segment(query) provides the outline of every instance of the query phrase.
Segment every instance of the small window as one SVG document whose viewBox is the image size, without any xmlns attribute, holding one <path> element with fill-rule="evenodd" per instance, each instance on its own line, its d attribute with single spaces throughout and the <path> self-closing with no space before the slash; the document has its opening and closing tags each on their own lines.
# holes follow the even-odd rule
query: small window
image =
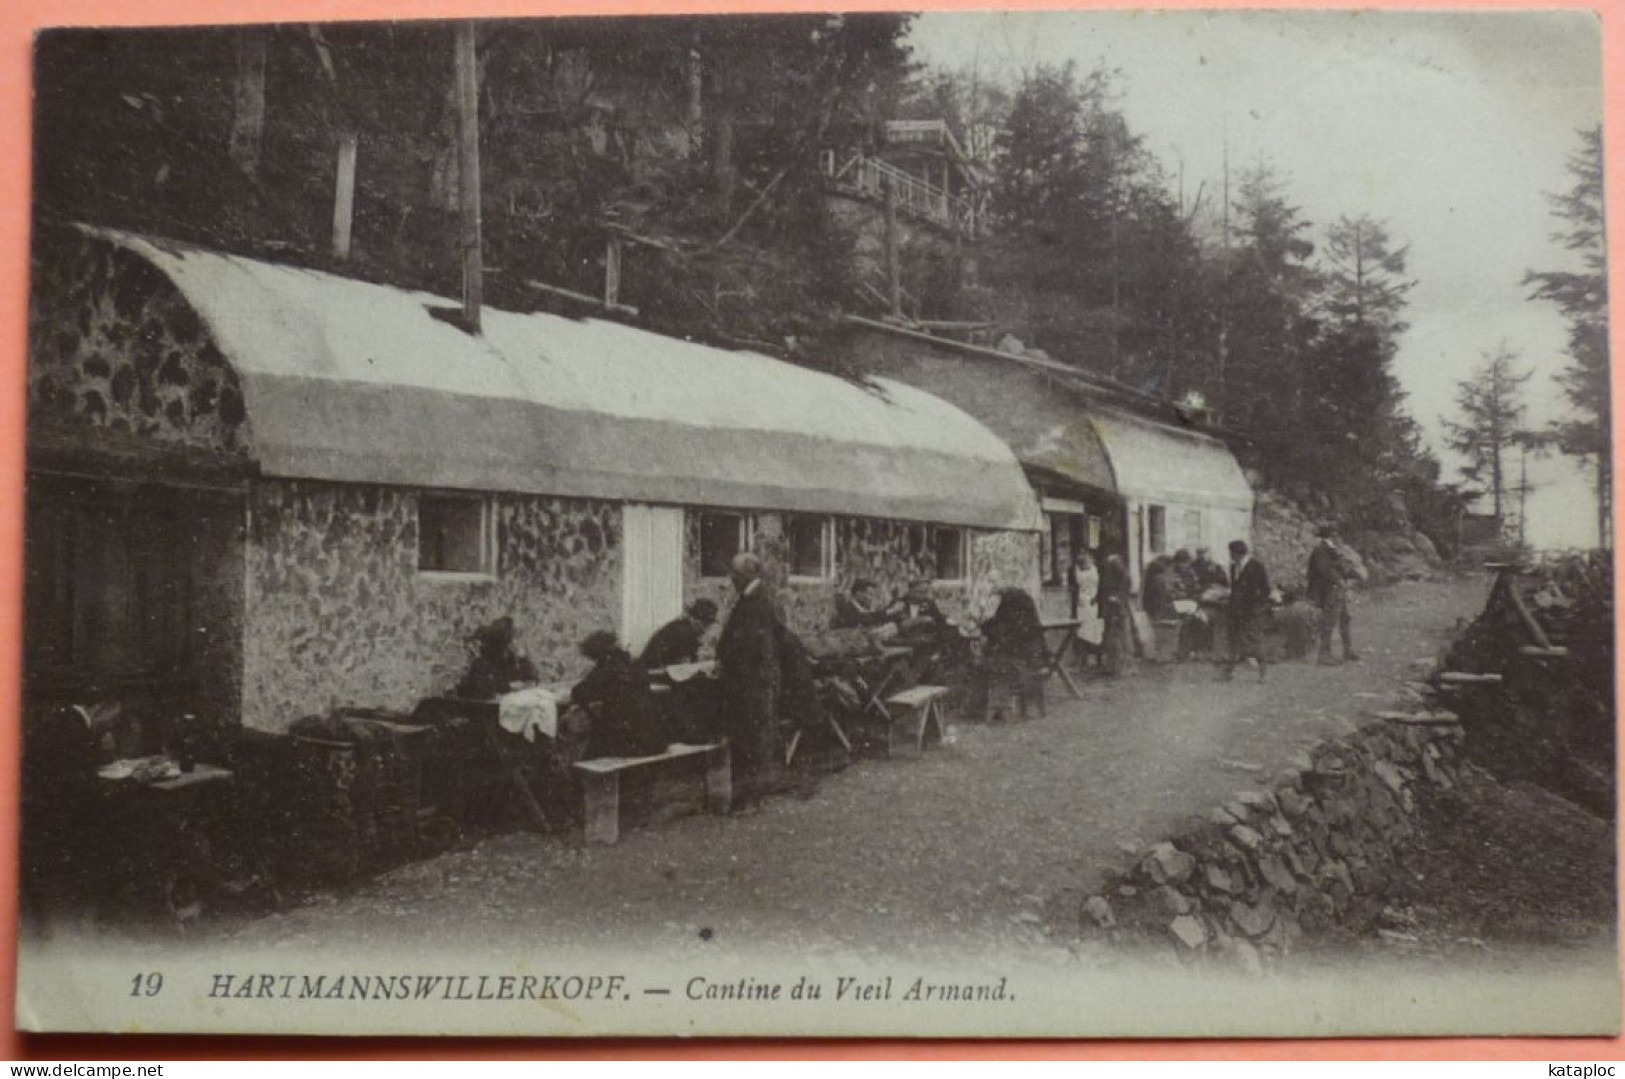
<svg viewBox="0 0 1625 1079">
<path fill-rule="evenodd" d="M 1167 547 L 1167 532 L 1166 509 L 1162 506 L 1153 505 L 1148 507 L 1147 514 L 1148 542 L 1151 553 L 1156 554 L 1166 553 Z"/>
<path fill-rule="evenodd" d="M 419 501 L 418 568 L 421 572 L 489 575 L 495 572 L 495 545 L 490 501 L 484 498 L 459 495 L 421 495 Z"/>
<path fill-rule="evenodd" d="M 935 575 L 938 581 L 961 581 L 967 576 L 965 571 L 968 560 L 966 554 L 968 539 L 967 535 L 963 530 L 951 528 L 938 528 L 935 533 Z"/>
<path fill-rule="evenodd" d="M 1204 542 L 1202 512 L 1198 509 L 1189 509 L 1184 512 L 1184 545 L 1189 548 L 1197 548 L 1202 546 Z"/>
<path fill-rule="evenodd" d="M 790 573 L 792 577 L 813 580 L 826 580 L 834 577 L 834 549 L 833 520 L 828 518 L 799 516 L 789 518 L 786 529 L 789 546 Z"/>
<path fill-rule="evenodd" d="M 699 529 L 701 577 L 719 578 L 729 576 L 733 559 L 739 554 L 749 549 L 750 539 L 750 519 L 746 514 L 707 512 L 700 514 Z"/>
<path fill-rule="evenodd" d="M 909 557 L 917 561 L 924 558 L 928 550 L 927 539 L 927 531 L 924 525 L 912 524 L 907 527 L 907 540 Z"/>
</svg>

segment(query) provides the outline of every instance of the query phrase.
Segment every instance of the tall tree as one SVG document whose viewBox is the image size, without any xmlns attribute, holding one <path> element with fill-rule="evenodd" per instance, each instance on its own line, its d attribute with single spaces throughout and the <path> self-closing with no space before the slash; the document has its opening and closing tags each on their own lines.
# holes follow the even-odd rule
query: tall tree
<svg viewBox="0 0 1625 1079">
<path fill-rule="evenodd" d="M 1556 376 L 1571 411 L 1542 432 L 1544 440 L 1566 454 L 1580 458 L 1592 466 L 1596 483 L 1599 542 L 1607 547 L 1612 541 L 1608 291 L 1606 266 L 1602 135 L 1600 126 L 1580 132 L 1582 144 L 1569 158 L 1568 171 L 1574 182 L 1567 191 L 1549 196 L 1553 213 L 1563 225 L 1552 236 L 1579 257 L 1579 269 L 1527 273 L 1524 283 L 1536 286 L 1531 298 L 1555 304 L 1569 323 L 1568 351 L 1572 363 Z"/>
<path fill-rule="evenodd" d="M 1526 410 L 1522 391 L 1532 372 L 1516 370 L 1518 356 L 1504 342 L 1494 350 L 1482 354 L 1484 362 L 1470 378 L 1458 384 L 1459 420 L 1443 419 L 1451 448 L 1465 457 L 1468 463 L 1460 468 L 1463 476 L 1492 495 L 1493 514 L 1499 527 L 1505 520 L 1506 498 L 1510 488 L 1508 472 L 1511 449 L 1527 442 L 1528 436 L 1522 425 Z"/>
<path fill-rule="evenodd" d="M 1226 334 L 1226 357 L 1216 402 L 1229 423 L 1260 432 L 1299 428 L 1303 414 L 1304 366 L 1318 331 L 1313 305 L 1321 283 L 1311 260 L 1316 248 L 1310 237 L 1311 224 L 1288 199 L 1285 178 L 1270 165 L 1262 164 L 1242 175 L 1235 203 L 1239 244 L 1231 251 L 1223 286 Z"/>
<path fill-rule="evenodd" d="M 1391 367 L 1405 323 L 1401 320 L 1406 296 L 1415 283 L 1406 276 L 1406 248 L 1390 239 L 1384 224 L 1364 215 L 1340 218 L 1328 231 L 1321 253 L 1323 290 L 1319 299 L 1322 334 L 1311 355 L 1305 380 L 1304 425 L 1315 433 L 1306 459 L 1317 482 L 1350 492 L 1371 480 L 1381 485 L 1410 468 L 1413 453 L 1399 385 Z"/>
</svg>

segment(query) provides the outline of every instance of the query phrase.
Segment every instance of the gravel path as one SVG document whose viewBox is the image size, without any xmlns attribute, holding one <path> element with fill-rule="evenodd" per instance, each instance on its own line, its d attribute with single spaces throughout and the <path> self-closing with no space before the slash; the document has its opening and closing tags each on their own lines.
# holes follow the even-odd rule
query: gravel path
<svg viewBox="0 0 1625 1079">
<path fill-rule="evenodd" d="M 1136 677 L 1090 683 L 1078 702 L 1052 687 L 1048 719 L 1005 725 L 955 724 L 948 743 L 920 759 L 866 760 L 826 779 L 811 797 L 784 797 L 730 818 L 686 817 L 631 831 L 615 847 L 579 849 L 556 839 L 515 833 L 386 873 L 345 896 L 325 895 L 294 911 L 216 930 L 234 943 L 275 948 L 380 944 L 407 938 L 499 947 L 504 941 L 656 949 L 729 948 L 848 956 L 1041 953 L 1052 949 L 1043 927 L 1056 896 L 1091 887 L 1100 873 L 1239 791 L 1267 780 L 1315 743 L 1350 730 L 1371 713 L 1391 705 L 1402 683 L 1430 665 L 1455 623 L 1482 607 L 1486 579 L 1410 583 L 1367 595 L 1355 612 L 1357 641 L 1365 646 L 1366 662 L 1332 668 L 1296 663 L 1273 668 L 1267 685 L 1240 671 L 1234 684 L 1219 682 L 1210 668 L 1191 665 L 1144 667 Z"/>
</svg>

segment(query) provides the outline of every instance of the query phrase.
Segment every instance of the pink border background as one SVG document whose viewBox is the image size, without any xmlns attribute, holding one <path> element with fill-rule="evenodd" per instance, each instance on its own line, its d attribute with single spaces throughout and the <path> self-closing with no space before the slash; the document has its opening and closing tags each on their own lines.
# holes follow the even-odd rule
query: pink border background
<svg viewBox="0 0 1625 1079">
<path fill-rule="evenodd" d="M 1625 294 L 1618 253 L 1625 250 L 1625 120 L 1617 95 L 1625 81 L 1625 0 L 1595 0 L 1590 4 L 1529 0 L 1440 0 L 1424 5 L 1393 0 L 1366 0 L 1337 4 L 1299 0 L 1235 3 L 1158 0 L 1151 4 L 927 0 L 909 5 L 892 0 L 774 3 L 763 0 L 530 0 L 234 0 L 228 5 L 216 0 L 0 0 L 0 147 L 12 147 L 0 156 L 0 379 L 0 720 L 0 949 L 0 1056 L 12 1059 L 324 1059 L 413 1058 L 512 1059 L 581 1058 L 728 1058 L 1119 1059 L 1466 1059 L 1561 1060 L 1625 1058 L 1625 1039 L 1367 1039 L 1271 1041 L 946 1041 L 402 1039 L 50 1036 L 23 1035 L 13 1029 L 16 892 L 17 719 L 19 698 L 24 397 L 31 122 L 30 64 L 32 32 L 46 25 L 104 24 L 111 25 L 745 11 L 930 9 L 1191 8 L 1311 8 L 1315 7 L 1525 9 L 1591 7 L 1601 17 L 1608 105 L 1605 120 L 1612 296 Z M 1621 401 L 1625 330 L 1616 318 L 1613 331 L 1614 401 Z M 1614 443 L 1625 441 L 1625 409 L 1615 408 Z"/>
</svg>

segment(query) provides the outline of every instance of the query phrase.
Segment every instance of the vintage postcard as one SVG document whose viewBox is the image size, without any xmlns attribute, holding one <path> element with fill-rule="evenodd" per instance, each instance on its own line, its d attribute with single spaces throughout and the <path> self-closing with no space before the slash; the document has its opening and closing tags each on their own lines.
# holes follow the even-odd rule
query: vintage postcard
<svg viewBox="0 0 1625 1079">
<path fill-rule="evenodd" d="M 823 13 L 43 30 L 36 39 L 28 364 L 18 1026 L 34 1031 L 1035 1037 L 1604 1033 L 1618 1030 L 1612 490 L 1599 20 L 1587 10 Z"/>
</svg>

